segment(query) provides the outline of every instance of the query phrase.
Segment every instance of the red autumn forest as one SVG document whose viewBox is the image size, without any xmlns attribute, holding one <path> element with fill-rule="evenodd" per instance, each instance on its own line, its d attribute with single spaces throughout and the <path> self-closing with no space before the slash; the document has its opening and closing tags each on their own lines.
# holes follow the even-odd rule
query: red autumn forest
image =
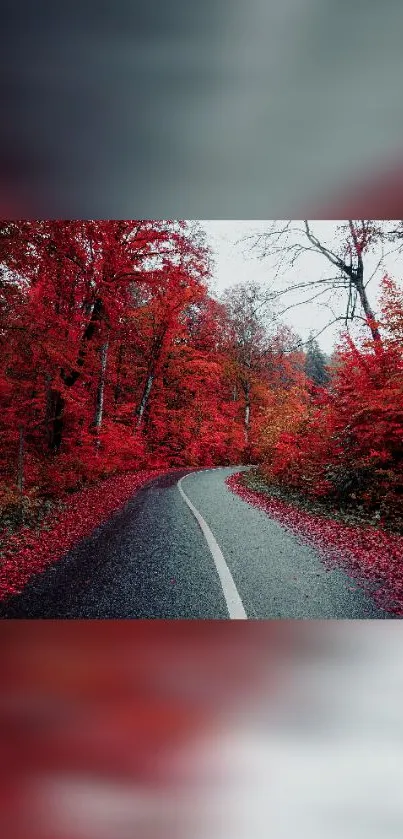
<svg viewBox="0 0 403 839">
<path fill-rule="evenodd" d="M 259 315 L 259 290 L 251 283 L 235 286 L 218 300 L 211 291 L 212 259 L 202 227 L 194 221 L 4 221 L 1 226 L 0 347 L 0 506 L 4 514 L 14 507 L 25 511 L 121 472 L 255 463 L 268 483 L 320 500 L 359 508 L 398 528 L 403 518 L 403 285 L 386 275 L 382 281 L 380 315 L 368 311 L 360 340 L 344 335 L 327 368 L 315 340 L 307 350 L 287 326 L 270 327 Z M 369 244 L 352 238 L 358 254 Z"/>
</svg>

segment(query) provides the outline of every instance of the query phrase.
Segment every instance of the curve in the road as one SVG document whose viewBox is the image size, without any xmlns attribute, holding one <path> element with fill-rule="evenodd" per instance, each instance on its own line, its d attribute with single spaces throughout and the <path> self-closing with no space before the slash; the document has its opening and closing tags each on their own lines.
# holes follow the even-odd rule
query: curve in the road
<svg viewBox="0 0 403 839">
<path fill-rule="evenodd" d="M 232 576 L 222 552 L 209 526 L 183 490 L 182 483 L 188 476 L 184 476 L 178 482 L 178 488 L 182 497 L 197 521 L 201 529 L 213 558 L 215 565 L 221 584 L 230 619 L 247 619 L 247 615 L 240 596 Z"/>
<path fill-rule="evenodd" d="M 370 618 L 387 619 L 393 616 L 374 603 L 369 588 L 364 588 L 339 566 L 327 567 L 320 551 L 307 543 L 301 536 L 231 491 L 224 483 L 228 476 L 248 467 L 226 467 L 214 470 L 198 470 L 186 476 L 186 493 L 191 502 L 211 528 L 225 558 L 249 619 L 285 618 L 290 619 L 341 619 Z M 212 572 L 216 573 L 212 563 Z"/>
<path fill-rule="evenodd" d="M 325 567 L 319 552 L 265 513 L 230 491 L 225 483 L 226 477 L 246 468 L 236 467 L 167 473 L 144 486 L 122 507 L 65 555 L 29 581 L 21 594 L 12 595 L 0 604 L 0 618 L 103 619 L 224 619 L 233 618 L 250 619 L 317 619 L 388 618 L 393 616 L 377 607 L 370 596 L 340 569 Z M 177 486 L 182 476 L 187 480 Z"/>
</svg>

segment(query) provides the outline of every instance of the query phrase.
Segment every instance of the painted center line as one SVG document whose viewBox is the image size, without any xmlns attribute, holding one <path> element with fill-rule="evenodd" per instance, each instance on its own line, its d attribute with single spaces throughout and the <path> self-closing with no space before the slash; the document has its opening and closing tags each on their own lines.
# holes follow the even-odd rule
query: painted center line
<svg viewBox="0 0 403 839">
<path fill-rule="evenodd" d="M 184 491 L 181 485 L 184 480 L 191 475 L 184 475 L 177 484 L 180 494 L 196 519 L 202 531 L 210 551 L 213 557 L 217 572 L 219 576 L 230 619 L 247 619 L 247 615 L 241 599 L 230 571 L 220 548 L 210 528 L 199 512 L 194 506 Z"/>
</svg>

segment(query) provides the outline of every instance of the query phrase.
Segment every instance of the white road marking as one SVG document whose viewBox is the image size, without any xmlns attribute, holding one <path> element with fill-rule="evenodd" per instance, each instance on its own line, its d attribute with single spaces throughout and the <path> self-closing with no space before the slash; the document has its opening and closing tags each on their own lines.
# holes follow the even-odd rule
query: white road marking
<svg viewBox="0 0 403 839">
<path fill-rule="evenodd" d="M 196 519 L 202 531 L 214 560 L 221 584 L 230 619 L 247 619 L 247 615 L 231 574 L 222 552 L 209 526 L 187 496 L 181 486 L 183 480 L 194 473 L 190 473 L 181 478 L 177 484 L 180 494 Z"/>
</svg>

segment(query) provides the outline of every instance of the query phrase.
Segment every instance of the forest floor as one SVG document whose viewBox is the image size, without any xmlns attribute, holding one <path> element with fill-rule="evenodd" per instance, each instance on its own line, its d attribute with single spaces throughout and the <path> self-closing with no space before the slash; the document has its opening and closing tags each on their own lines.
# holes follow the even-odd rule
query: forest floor
<svg viewBox="0 0 403 839">
<path fill-rule="evenodd" d="M 319 498 L 315 499 L 293 489 L 280 486 L 267 481 L 258 469 L 254 468 L 246 473 L 243 478 L 243 482 L 250 489 L 289 504 L 314 515 L 330 517 L 337 521 L 347 524 L 376 527 L 391 533 L 403 535 L 403 522 L 400 518 L 390 515 L 387 522 L 382 522 L 379 511 L 369 512 L 359 505 L 344 504 Z"/>
</svg>

